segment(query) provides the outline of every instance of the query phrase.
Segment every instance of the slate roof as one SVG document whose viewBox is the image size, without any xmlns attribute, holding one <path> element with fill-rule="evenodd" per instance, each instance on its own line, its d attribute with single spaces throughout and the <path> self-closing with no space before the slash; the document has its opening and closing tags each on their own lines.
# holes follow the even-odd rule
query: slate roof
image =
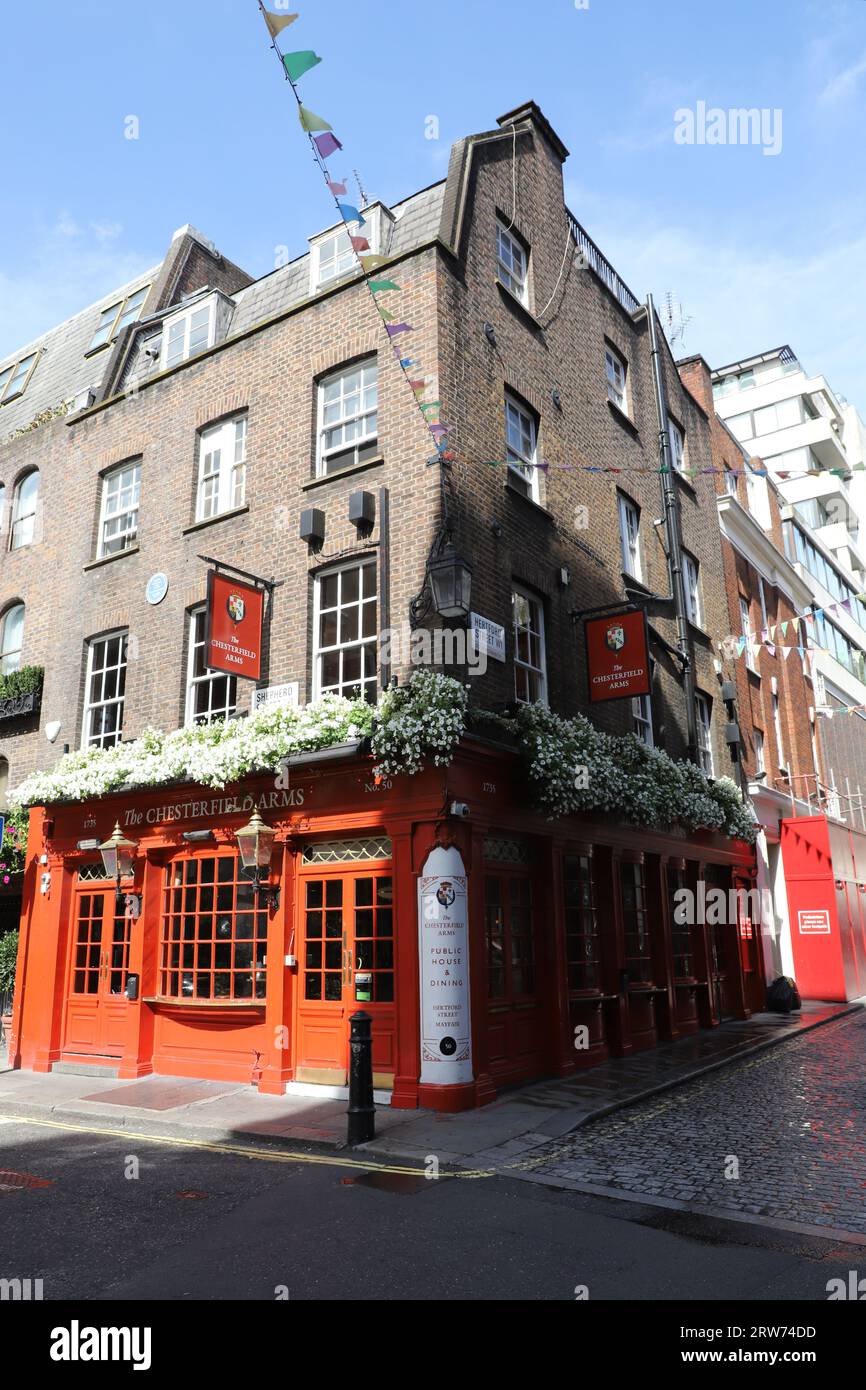
<svg viewBox="0 0 866 1390">
<path fill-rule="evenodd" d="M 144 286 L 154 281 L 161 267 L 160 263 L 20 349 L 0 361 L 0 370 L 40 349 L 41 355 L 24 394 L 0 408 L 0 443 L 31 421 L 42 412 L 70 399 L 90 386 L 98 387 L 112 354 L 109 347 L 91 357 L 86 356 L 103 311 Z"/>
</svg>

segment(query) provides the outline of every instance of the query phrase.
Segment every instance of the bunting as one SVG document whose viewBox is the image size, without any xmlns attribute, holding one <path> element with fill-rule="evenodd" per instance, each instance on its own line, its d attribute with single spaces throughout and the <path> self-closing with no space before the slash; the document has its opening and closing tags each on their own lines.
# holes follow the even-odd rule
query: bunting
<svg viewBox="0 0 866 1390">
<path fill-rule="evenodd" d="M 262 15 L 273 40 L 275 43 L 281 31 L 293 23 L 300 16 L 296 13 L 281 16 L 270 13 L 262 8 Z"/>
</svg>

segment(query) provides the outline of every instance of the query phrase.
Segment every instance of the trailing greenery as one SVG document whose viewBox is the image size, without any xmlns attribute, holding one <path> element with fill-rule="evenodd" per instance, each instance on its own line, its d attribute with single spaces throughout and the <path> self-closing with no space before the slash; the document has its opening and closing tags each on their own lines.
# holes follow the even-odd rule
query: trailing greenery
<svg viewBox="0 0 866 1390">
<path fill-rule="evenodd" d="M 12 876 L 23 872 L 25 862 L 28 828 L 28 812 L 24 807 L 19 805 L 6 814 L 2 850 L 0 850 L 0 881 L 8 884 Z"/>
<path fill-rule="evenodd" d="M 53 407 L 48 407 L 35 416 L 29 423 L 14 430 L 7 436 L 7 440 L 13 440 L 37 429 L 43 425 L 68 414 L 70 409 L 70 402 L 65 401 Z"/>
<path fill-rule="evenodd" d="M 43 684 L 44 670 L 41 666 L 26 666 L 4 675 L 0 675 L 0 701 L 26 696 L 41 689 Z"/>
<path fill-rule="evenodd" d="M 14 989 L 19 932 L 15 930 L 0 937 L 0 996 L 11 1002 L 11 996 Z"/>
<path fill-rule="evenodd" d="M 149 728 L 138 740 L 106 750 L 86 749 L 65 755 L 52 771 L 33 774 L 10 795 L 19 806 L 96 798 L 112 792 L 186 780 L 217 789 L 252 773 L 278 770 L 290 755 L 369 737 L 378 775 L 416 775 L 426 762 L 448 766 L 466 729 L 491 724 L 522 753 L 537 806 L 552 819 L 591 809 L 611 813 L 630 823 L 661 828 L 678 825 L 688 830 L 710 829 L 753 842 L 754 830 L 735 784 L 728 779 L 709 780 L 699 768 L 647 747 L 633 735 L 618 738 L 600 732 L 583 716 L 564 720 L 542 705 L 522 706 L 513 717 L 469 711 L 469 686 L 423 668 L 414 672 L 405 686 L 384 691 L 376 707 L 330 695 L 302 709 L 280 706 L 241 720 L 177 730 L 167 735 Z"/>
</svg>

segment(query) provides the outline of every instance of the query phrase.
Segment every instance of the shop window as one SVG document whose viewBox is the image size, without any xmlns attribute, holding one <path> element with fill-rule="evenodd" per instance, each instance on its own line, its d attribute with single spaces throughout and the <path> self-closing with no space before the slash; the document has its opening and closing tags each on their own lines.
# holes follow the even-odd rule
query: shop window
<svg viewBox="0 0 866 1390">
<path fill-rule="evenodd" d="M 522 876 L 488 875 L 485 879 L 485 916 L 488 970 L 488 998 L 506 1000 L 534 994 L 535 974 L 530 880 Z"/>
<path fill-rule="evenodd" d="M 343 369 L 322 380 L 318 387 L 318 438 L 317 471 L 320 476 L 373 459 L 378 456 L 378 367 L 376 359 Z"/>
<path fill-rule="evenodd" d="M 371 560 L 360 564 L 350 564 L 317 576 L 315 589 L 314 635 L 315 639 L 314 665 L 315 697 L 331 693 L 375 703 L 377 692 L 377 617 L 376 562 Z"/>
<path fill-rule="evenodd" d="M 238 855 L 180 859 L 166 866 L 160 957 L 160 996 L 169 999 L 264 1000 L 266 989 L 265 960 L 268 912 L 256 897 L 251 879 L 243 877 Z"/>
<path fill-rule="evenodd" d="M 124 710 L 128 633 L 118 632 L 88 643 L 82 746 L 108 748 L 116 746 L 122 738 Z"/>
<path fill-rule="evenodd" d="M 567 855 L 563 860 L 568 987 L 571 992 L 598 991 L 601 987 L 601 969 L 598 927 L 594 895 L 591 857 L 584 855 Z"/>
<path fill-rule="evenodd" d="M 211 670 L 206 664 L 206 653 L 207 611 L 205 606 L 192 611 L 189 616 L 188 666 L 187 679 L 186 724 L 207 725 L 234 717 L 237 709 L 237 678 L 229 674 Z"/>
<path fill-rule="evenodd" d="M 692 954 L 691 927 L 688 920 L 687 899 L 677 899 L 677 893 L 686 888 L 685 873 L 682 868 L 669 866 L 667 871 L 670 908 L 674 975 L 676 979 L 694 979 L 694 968 Z"/>
<path fill-rule="evenodd" d="M 643 865 L 623 862 L 620 867 L 625 949 L 625 964 L 630 984 L 649 982 L 651 978 L 650 942 L 647 914 Z"/>
</svg>

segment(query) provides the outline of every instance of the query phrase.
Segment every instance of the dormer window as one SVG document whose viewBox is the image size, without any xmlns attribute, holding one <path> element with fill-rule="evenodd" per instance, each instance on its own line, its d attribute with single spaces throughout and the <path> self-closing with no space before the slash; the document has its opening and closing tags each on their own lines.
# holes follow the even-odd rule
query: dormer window
<svg viewBox="0 0 866 1390">
<path fill-rule="evenodd" d="M 344 229 L 320 241 L 314 248 L 315 270 L 315 286 L 322 286 L 351 273 L 357 266 L 357 260 L 347 231 Z"/>
<path fill-rule="evenodd" d="M 124 299 L 116 302 L 102 311 L 98 326 L 90 345 L 89 351 L 93 351 L 106 345 L 126 327 L 137 320 L 150 288 L 147 284 Z"/>
<path fill-rule="evenodd" d="M 215 319 L 213 298 L 166 320 L 163 336 L 162 356 L 162 369 L 167 370 L 212 346 Z"/>
</svg>

